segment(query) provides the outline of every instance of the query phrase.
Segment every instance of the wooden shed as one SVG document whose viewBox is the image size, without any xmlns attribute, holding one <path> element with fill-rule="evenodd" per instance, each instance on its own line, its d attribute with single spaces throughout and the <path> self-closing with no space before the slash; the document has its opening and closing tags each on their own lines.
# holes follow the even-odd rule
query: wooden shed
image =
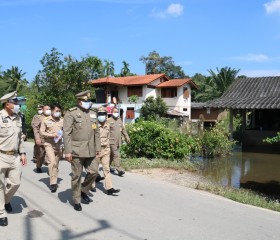
<svg viewBox="0 0 280 240">
<path fill-rule="evenodd" d="M 280 130 L 280 76 L 276 77 L 263 77 L 241 78 L 236 79 L 225 93 L 219 98 L 207 103 L 205 107 L 221 109 L 229 109 L 231 117 L 230 129 L 232 130 L 233 122 L 233 113 L 236 112 L 240 113 L 242 117 L 242 151 L 263 152 L 275 152 L 280 153 L 280 143 L 270 144 L 262 142 L 267 137 L 274 137 Z"/>
</svg>

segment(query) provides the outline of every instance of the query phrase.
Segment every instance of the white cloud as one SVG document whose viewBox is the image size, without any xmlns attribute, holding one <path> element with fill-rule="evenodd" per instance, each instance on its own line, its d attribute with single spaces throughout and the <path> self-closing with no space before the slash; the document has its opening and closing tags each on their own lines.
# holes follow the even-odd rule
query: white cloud
<svg viewBox="0 0 280 240">
<path fill-rule="evenodd" d="M 183 14 L 184 6 L 182 4 L 176 3 L 171 3 L 165 10 L 155 9 L 152 10 L 152 16 L 160 18 L 174 17 L 178 17 L 182 15 Z"/>
<path fill-rule="evenodd" d="M 270 59 L 269 57 L 263 54 L 253 54 L 252 53 L 242 56 L 233 57 L 233 59 L 238 60 L 244 61 L 257 62 L 261 62 L 266 61 Z"/>
<path fill-rule="evenodd" d="M 267 13 L 270 14 L 276 13 L 280 13 L 280 0 L 272 0 L 272 1 L 265 3 L 264 6 L 266 10 Z"/>
<path fill-rule="evenodd" d="M 266 69 L 268 70 L 261 69 L 257 69 L 255 70 L 240 70 L 239 74 L 237 75 L 244 75 L 248 77 L 261 77 L 276 76 L 280 76 L 280 69 L 278 70 L 272 70 Z"/>
</svg>

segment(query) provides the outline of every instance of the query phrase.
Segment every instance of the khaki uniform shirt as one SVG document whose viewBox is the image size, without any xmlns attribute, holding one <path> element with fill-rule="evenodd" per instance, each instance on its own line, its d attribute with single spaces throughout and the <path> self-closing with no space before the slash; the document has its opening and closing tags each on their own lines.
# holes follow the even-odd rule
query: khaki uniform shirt
<svg viewBox="0 0 280 240">
<path fill-rule="evenodd" d="M 40 128 L 42 120 L 46 117 L 42 114 L 42 115 L 37 114 L 35 115 L 34 116 L 32 120 L 31 125 L 32 126 L 34 135 L 35 141 L 40 140 L 41 140 L 41 141 L 43 145 L 44 139 L 41 135 L 40 132 Z"/>
<path fill-rule="evenodd" d="M 99 129 L 100 133 L 101 147 L 101 152 L 100 157 L 101 157 L 110 153 L 110 140 L 109 142 L 110 134 L 110 128 L 106 121 L 103 126 L 99 123 L 98 124 Z"/>
<path fill-rule="evenodd" d="M 13 114 L 13 116 L 9 116 L 6 110 L 2 109 L 0 112 L 0 150 L 5 151 L 14 151 L 20 153 L 25 153 L 24 145 L 24 141 L 22 137 L 22 124 L 20 116 L 17 114 Z"/>
<path fill-rule="evenodd" d="M 43 138 L 44 138 L 45 144 L 51 144 L 49 145 L 60 147 L 62 143 L 62 138 L 56 143 L 55 144 L 53 136 L 55 133 L 57 134 L 59 130 L 63 130 L 63 119 L 61 116 L 58 121 L 53 118 L 52 116 L 47 116 L 49 117 L 45 117 L 42 122 L 40 128 L 40 133 Z"/>
<path fill-rule="evenodd" d="M 74 156 L 82 158 L 88 158 L 95 157 L 97 151 L 100 152 L 101 150 L 100 134 L 99 130 L 95 111 L 91 109 L 87 112 L 83 110 L 79 107 L 75 107 L 66 112 L 63 125 L 64 133 L 63 140 L 64 138 L 64 143 L 65 155 L 70 153 Z"/>
<path fill-rule="evenodd" d="M 122 136 L 123 135 L 126 141 L 129 141 L 130 139 L 125 128 L 121 119 L 120 118 L 116 119 L 115 119 L 112 117 L 108 119 L 107 122 L 110 127 L 110 145 L 115 145 L 118 147 L 120 147 L 122 142 L 121 138 Z"/>
</svg>

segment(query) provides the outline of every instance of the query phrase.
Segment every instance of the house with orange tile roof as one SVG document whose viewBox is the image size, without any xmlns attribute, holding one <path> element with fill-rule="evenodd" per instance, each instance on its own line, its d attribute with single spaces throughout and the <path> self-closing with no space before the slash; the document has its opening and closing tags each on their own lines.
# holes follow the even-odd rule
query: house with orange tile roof
<svg viewBox="0 0 280 240">
<path fill-rule="evenodd" d="M 96 101 L 93 105 L 93 107 L 98 107 L 102 105 L 105 105 L 109 107 L 117 103 L 123 117 L 124 122 L 128 122 L 132 121 L 139 116 L 139 112 L 144 100 L 151 96 L 155 98 L 159 96 L 164 100 L 168 107 L 168 115 L 181 116 L 191 119 L 191 89 L 197 89 L 197 85 L 189 78 L 169 80 L 165 74 L 149 74 L 151 75 L 119 77 L 106 77 L 89 81 L 95 89 L 96 97 Z M 130 97 L 135 95 L 139 97 L 137 103 L 133 103 L 130 101 Z"/>
</svg>

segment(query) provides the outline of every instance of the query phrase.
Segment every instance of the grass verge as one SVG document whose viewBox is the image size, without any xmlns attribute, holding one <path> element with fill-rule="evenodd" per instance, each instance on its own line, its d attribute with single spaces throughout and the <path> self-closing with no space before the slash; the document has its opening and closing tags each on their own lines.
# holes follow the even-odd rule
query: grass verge
<svg viewBox="0 0 280 240">
<path fill-rule="evenodd" d="M 272 210 L 280 212 L 280 202 L 277 200 L 272 200 L 253 191 L 245 189 L 237 189 L 228 187 L 224 187 L 219 185 L 211 184 L 197 183 L 194 188 L 200 190 L 210 192 L 214 194 L 219 195 L 232 200 L 238 202 L 254 206 Z M 122 160 L 122 165 L 126 170 L 141 169 L 164 168 L 178 170 L 179 174 L 185 171 L 197 172 L 198 166 L 188 161 L 184 161 L 180 162 L 176 161 L 169 161 L 161 159 L 154 159 L 150 160 L 145 158 L 127 158 Z"/>
</svg>

